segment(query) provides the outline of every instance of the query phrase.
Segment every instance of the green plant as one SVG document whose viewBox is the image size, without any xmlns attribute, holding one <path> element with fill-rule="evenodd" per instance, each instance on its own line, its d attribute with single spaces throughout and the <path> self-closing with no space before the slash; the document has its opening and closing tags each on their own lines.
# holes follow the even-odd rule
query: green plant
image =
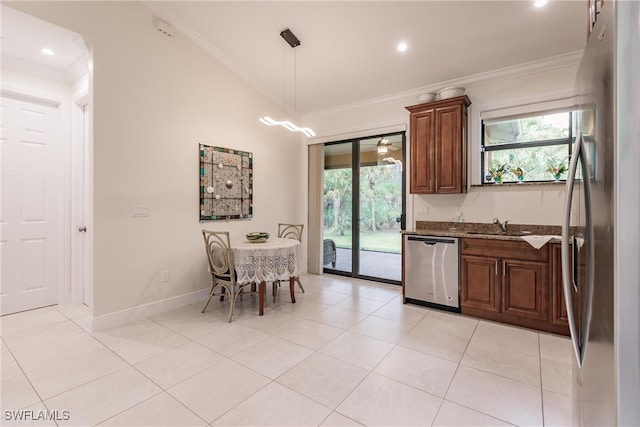
<svg viewBox="0 0 640 427">
<path fill-rule="evenodd" d="M 509 168 L 508 164 L 504 163 L 506 164 L 500 164 L 489 169 L 489 173 L 493 175 L 501 175 L 505 173 Z"/>
<path fill-rule="evenodd" d="M 505 163 L 503 164 L 499 164 L 489 168 L 489 173 L 492 179 L 496 182 L 502 182 L 503 176 L 509 169 L 509 165 Z"/>
<path fill-rule="evenodd" d="M 546 172 L 552 175 L 556 178 L 567 171 L 569 170 L 566 164 L 567 160 L 559 161 L 556 159 L 552 158 L 547 162 L 547 166 Z"/>
<path fill-rule="evenodd" d="M 522 168 L 518 166 L 519 167 L 514 168 L 511 168 L 510 172 L 515 175 L 516 179 L 520 182 L 522 182 L 524 178 L 524 176 Z"/>
</svg>

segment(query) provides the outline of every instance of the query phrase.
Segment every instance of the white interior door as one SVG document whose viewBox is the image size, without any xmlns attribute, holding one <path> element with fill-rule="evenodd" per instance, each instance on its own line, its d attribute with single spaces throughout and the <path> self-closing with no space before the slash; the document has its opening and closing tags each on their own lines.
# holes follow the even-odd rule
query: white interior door
<svg viewBox="0 0 640 427">
<path fill-rule="evenodd" d="M 61 127 L 61 115 L 58 107 L 3 97 L 1 102 L 0 137 L 1 187 L 0 224 L 0 256 L 2 266 L 0 288 L 0 310 L 3 315 L 57 303 L 62 270 L 60 266 L 62 255 L 60 246 L 61 214 L 61 174 L 63 170 L 63 141 Z"/>
</svg>

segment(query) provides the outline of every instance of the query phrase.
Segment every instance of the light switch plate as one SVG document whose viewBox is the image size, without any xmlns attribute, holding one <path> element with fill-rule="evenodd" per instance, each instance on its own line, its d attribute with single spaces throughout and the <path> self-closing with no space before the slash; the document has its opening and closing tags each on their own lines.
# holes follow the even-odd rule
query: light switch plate
<svg viewBox="0 0 640 427">
<path fill-rule="evenodd" d="M 131 206 L 131 216 L 134 217 L 148 217 L 148 205 L 133 205 L 135 206 Z"/>
<path fill-rule="evenodd" d="M 162 270 L 160 273 L 160 278 L 161 282 L 169 282 L 169 271 L 167 270 Z"/>
</svg>

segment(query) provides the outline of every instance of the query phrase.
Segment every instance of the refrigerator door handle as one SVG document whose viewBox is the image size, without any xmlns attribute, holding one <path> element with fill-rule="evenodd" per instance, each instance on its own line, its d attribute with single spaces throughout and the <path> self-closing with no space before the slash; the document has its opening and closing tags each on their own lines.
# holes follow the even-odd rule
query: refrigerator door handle
<svg viewBox="0 0 640 427">
<path fill-rule="evenodd" d="M 579 332 L 577 328 L 575 311 L 573 306 L 572 289 L 578 289 L 577 284 L 574 278 L 578 277 L 575 273 L 576 269 L 577 257 L 573 256 L 573 263 L 570 263 L 570 242 L 576 240 L 570 234 L 570 223 L 573 193 L 577 168 L 578 160 L 581 156 L 582 144 L 582 135 L 578 135 L 573 154 L 569 167 L 566 184 L 566 196 L 564 214 L 562 226 L 561 258 L 563 285 L 563 289 L 567 311 L 567 315 L 571 339 L 574 351 L 579 367 L 582 365 L 582 361 L 579 337 Z"/>
<path fill-rule="evenodd" d="M 576 141 L 575 148 L 569 167 L 566 190 L 566 197 L 562 231 L 561 259 L 562 265 L 563 288 L 570 332 L 573 346 L 579 368 L 581 368 L 585 355 L 591 318 L 592 296 L 593 298 L 594 250 L 593 228 L 591 206 L 591 184 L 583 137 L 580 133 Z M 578 285 L 578 271 L 580 240 L 575 236 L 570 236 L 570 220 L 574 186 L 578 162 L 580 162 L 584 190 L 585 212 L 585 231 L 583 245 L 586 245 L 586 266 L 585 287 L 581 290 Z M 584 303 L 580 329 L 576 323 L 576 312 L 573 305 L 572 290 L 584 292 Z M 570 241 L 573 245 L 573 260 L 570 261 Z"/>
<path fill-rule="evenodd" d="M 581 152 L 580 161 L 584 185 L 585 215 L 585 232 L 583 244 L 586 248 L 585 273 L 585 287 L 580 291 L 585 293 L 583 309 L 581 316 L 580 338 L 581 358 L 581 362 L 583 362 L 586 354 L 588 343 L 592 313 L 594 288 L 595 242 L 593 227 L 590 171 L 586 156 L 586 146 L 583 138 L 580 138 L 582 147 Z"/>
</svg>

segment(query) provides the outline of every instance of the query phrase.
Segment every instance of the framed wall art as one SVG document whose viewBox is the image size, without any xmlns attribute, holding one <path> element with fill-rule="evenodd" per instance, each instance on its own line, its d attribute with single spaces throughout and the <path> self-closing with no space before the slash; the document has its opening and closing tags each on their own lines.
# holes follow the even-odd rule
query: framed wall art
<svg viewBox="0 0 640 427">
<path fill-rule="evenodd" d="M 232 149 L 199 144 L 200 190 L 200 221 L 239 219 L 251 219 L 253 204 L 253 160 L 252 153 Z"/>
</svg>

